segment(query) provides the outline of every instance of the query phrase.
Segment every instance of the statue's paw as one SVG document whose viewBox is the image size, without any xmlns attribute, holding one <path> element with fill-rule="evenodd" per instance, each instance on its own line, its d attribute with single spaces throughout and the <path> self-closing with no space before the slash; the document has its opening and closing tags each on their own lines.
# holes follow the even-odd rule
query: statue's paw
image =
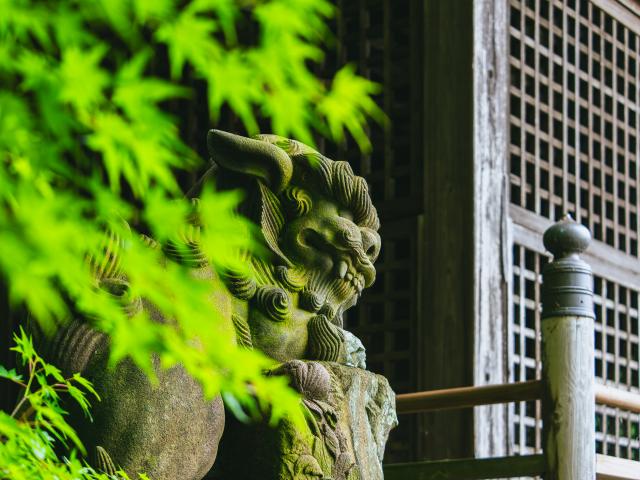
<svg viewBox="0 0 640 480">
<path fill-rule="evenodd" d="M 346 356 L 345 345 L 345 339 L 340 328 L 331 323 L 325 315 L 317 315 L 310 320 L 308 324 L 308 336 L 307 353 L 306 355 L 309 360 L 315 360 L 345 363 Z"/>
<path fill-rule="evenodd" d="M 326 368 L 322 365 L 316 362 L 296 360 L 292 360 L 283 364 L 270 372 L 270 375 L 285 375 L 289 377 L 292 387 L 303 395 L 306 399 L 319 400 L 326 400 L 329 394 L 331 384 L 330 375 Z"/>
</svg>

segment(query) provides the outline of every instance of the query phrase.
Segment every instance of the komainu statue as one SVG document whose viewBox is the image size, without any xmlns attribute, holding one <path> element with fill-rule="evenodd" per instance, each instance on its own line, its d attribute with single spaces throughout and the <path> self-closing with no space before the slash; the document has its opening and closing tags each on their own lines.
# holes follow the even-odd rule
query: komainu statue
<svg viewBox="0 0 640 480">
<path fill-rule="evenodd" d="M 271 134 L 247 138 L 215 130 L 208 133 L 208 146 L 213 165 L 188 195 L 195 200 L 204 184 L 214 181 L 217 189 L 242 189 L 245 195 L 239 211 L 260 226 L 261 240 L 270 255 L 254 256 L 246 253 L 246 270 L 215 272 L 199 252 L 193 239 L 185 239 L 190 248 L 169 242 L 161 247 L 168 259 L 188 265 L 196 275 L 211 279 L 218 307 L 234 330 L 240 347 L 259 349 L 282 364 L 269 375 L 286 375 L 301 394 L 306 423 L 304 429 L 284 421 L 276 428 L 260 425 L 243 425 L 225 413 L 221 398 L 206 402 L 198 385 L 180 366 L 159 372 L 159 384 L 152 386 L 143 373 L 127 360 L 111 370 L 106 368 L 110 340 L 81 321 L 72 322 L 46 341 L 49 357 L 67 371 L 79 372 L 91 379 L 103 398 L 93 409 L 94 423 L 78 427 L 83 440 L 94 453 L 93 464 L 110 474 L 120 467 L 132 476 L 145 471 L 152 480 L 248 479 L 281 480 L 376 480 L 382 478 L 382 458 L 389 431 L 397 424 L 394 395 L 385 378 L 365 370 L 365 350 L 359 339 L 343 328 L 343 313 L 356 303 L 363 290 L 375 281 L 374 263 L 380 251 L 379 221 L 364 179 L 354 175 L 348 163 L 330 160 L 304 144 Z M 103 268 L 97 274 L 102 285 L 126 286 L 126 280 L 115 269 Z M 165 319 L 143 298 L 131 309 L 145 308 L 157 322 Z"/>
</svg>

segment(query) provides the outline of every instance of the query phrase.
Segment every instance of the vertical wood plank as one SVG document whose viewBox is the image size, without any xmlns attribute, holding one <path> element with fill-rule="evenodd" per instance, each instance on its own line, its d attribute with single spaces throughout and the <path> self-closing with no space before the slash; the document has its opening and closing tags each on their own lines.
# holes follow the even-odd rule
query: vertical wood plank
<svg viewBox="0 0 640 480">
<path fill-rule="evenodd" d="M 509 277 L 508 246 L 506 239 L 507 203 L 508 108 L 508 90 L 509 86 L 508 57 L 508 0 L 476 0 L 474 4 L 473 98 L 474 198 L 474 282 L 474 385 L 505 383 L 508 379 L 507 356 L 507 281 Z M 474 425 L 475 457 L 499 456 L 507 453 L 507 435 L 508 429 L 507 404 L 475 408 Z"/>
<path fill-rule="evenodd" d="M 423 104 L 424 124 L 424 223 L 422 313 L 418 334 L 418 350 L 422 352 L 419 383 L 420 391 L 468 385 L 473 382 L 474 326 L 474 256 L 473 185 L 474 175 L 473 144 L 473 0 L 446 1 L 430 0 L 424 2 L 424 99 Z M 425 414 L 421 426 L 424 449 L 419 455 L 425 459 L 459 458 L 473 456 L 473 421 L 471 411 Z"/>
</svg>

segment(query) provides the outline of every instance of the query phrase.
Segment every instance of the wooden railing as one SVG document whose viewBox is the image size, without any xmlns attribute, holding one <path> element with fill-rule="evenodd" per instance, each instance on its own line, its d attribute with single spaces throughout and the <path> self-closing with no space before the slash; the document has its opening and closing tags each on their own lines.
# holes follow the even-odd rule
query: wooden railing
<svg viewBox="0 0 640 480">
<path fill-rule="evenodd" d="M 396 412 L 400 414 L 456 409 L 486 405 L 521 401 L 536 400 L 542 398 L 543 383 L 539 380 L 526 382 L 498 385 L 471 387 L 464 387 L 396 395 Z"/>
<path fill-rule="evenodd" d="M 403 414 L 456 409 L 486 405 L 535 400 L 541 399 L 544 387 L 542 380 L 507 384 L 471 387 L 463 387 L 430 391 L 402 394 L 396 396 L 396 408 L 398 414 Z M 640 413 L 640 395 L 596 383 L 595 388 L 595 403 L 636 413 Z"/>
<path fill-rule="evenodd" d="M 543 454 L 534 455 L 481 459 L 468 459 L 388 465 L 385 471 L 386 480 L 401 479 L 405 480 L 448 479 L 487 479 L 544 475 L 546 471 L 546 462 Z M 467 408 L 484 405 L 535 400 L 542 399 L 544 388 L 542 380 L 487 386 L 456 388 L 396 395 L 396 406 L 398 414 L 405 414 Z M 640 480 L 640 462 L 602 455 L 596 455 L 596 479 L 601 480 Z M 595 403 L 625 410 L 634 413 L 640 413 L 640 395 L 635 394 L 596 383 L 594 399 Z"/>
<path fill-rule="evenodd" d="M 546 267 L 543 276 L 543 305 L 542 338 L 543 364 L 541 380 L 499 385 L 466 387 L 402 394 L 395 397 L 398 414 L 406 414 L 441 410 L 470 408 L 482 405 L 537 400 L 542 400 L 544 439 L 544 454 L 481 459 L 460 459 L 385 465 L 385 479 L 390 480 L 447 480 L 512 478 L 526 476 L 540 476 L 549 480 L 640 480 L 640 462 L 595 454 L 595 403 L 601 404 L 640 414 L 640 395 L 603 385 L 595 384 L 593 370 L 594 346 L 594 321 L 592 297 L 592 278 L 589 266 L 579 258 L 579 253 L 586 249 L 590 238 L 588 230 L 567 217 L 546 231 L 544 238 L 545 247 L 554 254 L 554 261 Z"/>
<path fill-rule="evenodd" d="M 596 403 L 624 410 L 635 413 L 640 413 L 640 395 L 618 389 L 600 384 L 596 384 L 595 389 L 595 399 Z"/>
<path fill-rule="evenodd" d="M 546 461 L 543 454 L 533 455 L 480 459 L 449 460 L 389 465 L 385 467 L 385 476 L 386 480 L 469 479 L 489 479 L 528 476 L 537 476 L 546 474 Z M 467 408 L 484 405 L 535 400 L 542 399 L 544 388 L 542 380 L 487 386 L 456 388 L 396 395 L 396 406 L 398 414 L 405 414 Z M 596 479 L 601 480 L 640 480 L 640 462 L 602 455 L 596 455 Z M 625 410 L 634 413 L 640 413 L 640 395 L 635 394 L 596 383 L 594 399 L 595 403 Z"/>
</svg>

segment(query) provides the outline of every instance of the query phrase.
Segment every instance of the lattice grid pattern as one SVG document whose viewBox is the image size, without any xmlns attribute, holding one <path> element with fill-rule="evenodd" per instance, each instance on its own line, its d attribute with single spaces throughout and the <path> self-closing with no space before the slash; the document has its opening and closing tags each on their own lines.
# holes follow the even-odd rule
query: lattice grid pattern
<svg viewBox="0 0 640 480">
<path fill-rule="evenodd" d="M 422 209 L 421 110 L 414 107 L 419 104 L 421 66 L 419 26 L 421 0 L 338 0 L 337 43 L 337 65 L 356 64 L 358 73 L 380 84 L 383 88 L 376 99 L 391 121 L 388 129 L 372 123 L 368 132 L 372 145 L 371 153 L 363 154 L 351 139 L 337 150 L 335 158 L 349 161 L 355 172 L 367 179 L 373 199 L 382 219 L 382 253 L 376 264 L 377 280 L 373 287 L 365 291 L 357 307 L 348 312 L 346 326 L 362 340 L 367 350 L 368 369 L 386 376 L 395 392 L 411 392 L 417 389 L 416 352 L 413 344 L 417 314 L 417 274 L 415 267 L 418 257 L 416 220 Z M 385 450 L 385 462 L 413 461 L 417 434 L 416 424 L 405 420 L 391 434 Z"/>
<path fill-rule="evenodd" d="M 595 374 L 598 381 L 625 390 L 640 392 L 640 348 L 638 299 L 640 292 L 596 276 L 594 282 L 596 312 L 595 331 Z M 513 249 L 512 316 L 512 382 L 540 378 L 540 288 L 542 268 L 547 261 L 547 257 L 516 244 Z M 640 461 L 640 415 L 598 405 L 596 412 L 596 452 Z M 520 402 L 513 406 L 512 440 L 515 453 L 524 454 L 540 452 L 542 447 L 541 428 L 541 414 L 539 402 Z"/>
<path fill-rule="evenodd" d="M 594 283 L 596 310 L 595 338 L 596 352 L 595 367 L 596 377 L 606 383 L 619 388 L 640 392 L 639 350 L 640 346 L 638 304 L 639 291 L 630 289 L 609 281 L 596 277 Z M 598 407 L 596 418 L 597 439 L 596 448 L 599 453 L 640 460 L 640 415 L 633 415 L 610 408 Z"/>
<path fill-rule="evenodd" d="M 367 350 L 367 366 L 369 370 L 385 375 L 390 381 L 395 392 L 402 393 L 416 391 L 415 384 L 416 371 L 414 335 L 417 314 L 415 296 L 417 277 L 415 262 L 418 247 L 415 222 L 411 219 L 383 224 L 382 234 L 384 241 L 380 256 L 376 264 L 377 275 L 376 282 L 363 296 L 359 308 L 347 312 L 346 327 L 361 339 Z M 385 461 L 398 462 L 411 460 L 412 450 L 416 433 L 414 424 L 404 421 L 392 432 L 386 447 Z"/>
<path fill-rule="evenodd" d="M 554 221 L 568 211 L 590 228 L 595 238 L 634 257 L 638 257 L 638 140 L 640 136 L 639 62 L 640 42 L 638 35 L 588 0 L 510 0 L 510 202 Z M 597 312 L 595 372 L 598 380 L 638 392 L 638 292 L 602 278 L 595 278 Z M 516 245 L 513 250 L 512 361 L 514 381 L 539 378 L 540 353 L 539 276 L 546 257 Z M 598 406 L 596 419 L 598 452 L 637 460 L 639 455 L 639 416 Z M 539 402 L 524 402 L 513 406 L 513 442 L 515 452 L 524 454 L 541 451 Z"/>
<path fill-rule="evenodd" d="M 541 377 L 540 314 L 540 277 L 546 258 L 522 247 L 516 245 L 513 249 L 512 318 L 512 344 L 511 352 L 512 364 L 511 381 L 517 382 L 537 379 Z M 520 454 L 538 453 L 542 448 L 541 426 L 542 426 L 540 401 L 515 403 L 512 407 L 513 429 L 512 440 L 515 453 Z"/>
<path fill-rule="evenodd" d="M 510 19 L 510 160 L 511 202 L 550 219 L 559 219 L 564 212 L 570 212 L 589 227 L 595 238 L 633 256 L 638 256 L 638 211 L 638 140 L 640 136 L 640 101 L 638 97 L 640 50 L 638 35 L 587 0 L 511 0 Z"/>
<path fill-rule="evenodd" d="M 352 140 L 340 150 L 341 157 L 349 162 L 362 175 L 366 177 L 371 187 L 374 203 L 383 210 L 388 210 L 393 202 L 395 210 L 405 215 L 420 204 L 422 163 L 420 158 L 419 130 L 421 111 L 414 106 L 419 104 L 420 83 L 415 80 L 419 74 L 419 46 L 417 14 L 420 2 L 412 0 L 339 0 L 337 4 L 339 17 L 338 26 L 338 65 L 352 63 L 357 66 L 359 74 L 382 85 L 382 92 L 376 99 L 391 121 L 388 128 L 372 123 L 368 134 L 373 146 L 371 153 L 363 154 Z M 399 210 L 401 204 L 405 212 Z"/>
</svg>

